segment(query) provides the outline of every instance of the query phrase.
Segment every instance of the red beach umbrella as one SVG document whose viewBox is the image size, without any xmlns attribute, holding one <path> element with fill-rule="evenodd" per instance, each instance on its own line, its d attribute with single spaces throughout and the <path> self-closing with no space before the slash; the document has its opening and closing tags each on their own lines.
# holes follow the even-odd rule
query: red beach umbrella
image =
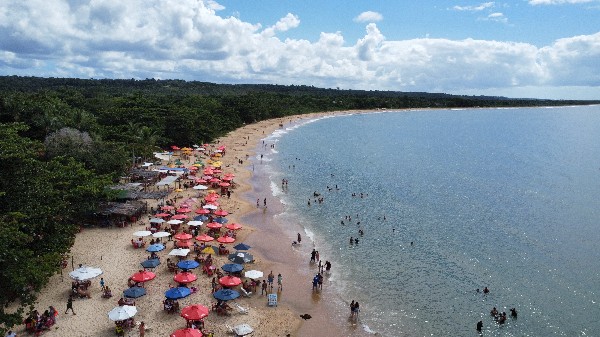
<svg viewBox="0 0 600 337">
<path fill-rule="evenodd" d="M 211 222 L 206 225 L 207 228 L 214 229 L 220 229 L 222 226 L 222 224 L 215 222 Z"/>
<path fill-rule="evenodd" d="M 150 271 L 144 270 L 133 274 L 131 277 L 132 280 L 136 282 L 145 282 L 154 279 L 156 276 L 156 274 Z"/>
<path fill-rule="evenodd" d="M 186 320 L 190 320 L 194 321 L 203 319 L 209 315 L 209 308 L 199 304 L 194 304 L 184 307 L 181 311 L 180 316 L 186 319 Z"/>
<path fill-rule="evenodd" d="M 218 216 L 227 216 L 229 213 L 227 211 L 220 209 L 214 212 L 214 214 Z"/>
<path fill-rule="evenodd" d="M 182 273 L 177 273 L 173 278 L 175 282 L 186 284 L 186 283 L 190 283 L 196 280 L 197 280 L 197 276 L 194 274 L 190 272 L 180 272 Z"/>
<path fill-rule="evenodd" d="M 227 276 L 221 277 L 219 280 L 219 284 L 220 284 L 225 287 L 233 287 L 241 284 L 242 282 L 240 278 L 234 276 L 228 275 Z"/>
<path fill-rule="evenodd" d="M 220 179 L 216 178 L 213 177 L 213 178 L 208 181 L 211 183 L 219 183 L 220 181 Z"/>
<path fill-rule="evenodd" d="M 228 187 L 232 184 L 226 182 L 222 182 L 218 184 L 220 185 L 218 186 L 223 187 Z"/>
<path fill-rule="evenodd" d="M 173 210 L 174 208 L 174 206 L 166 205 L 165 206 L 161 206 L 161 210 L 166 210 L 164 211 Z"/>
<path fill-rule="evenodd" d="M 187 329 L 181 329 L 177 330 L 170 335 L 170 337 L 202 337 L 203 335 L 199 330 L 190 328 L 185 328 Z"/>
<path fill-rule="evenodd" d="M 164 217 L 168 217 L 172 214 L 166 213 L 159 213 L 154 216 L 162 218 Z"/>
<path fill-rule="evenodd" d="M 188 218 L 188 216 L 184 214 L 178 214 L 176 215 L 175 215 L 171 218 L 174 219 L 180 220 Z"/>
<path fill-rule="evenodd" d="M 232 181 L 233 179 L 233 177 L 227 176 L 224 177 L 220 180 L 227 181 Z"/>
<path fill-rule="evenodd" d="M 186 207 L 182 207 L 182 208 L 177 209 L 177 213 L 188 213 L 192 211 L 191 209 Z"/>
<path fill-rule="evenodd" d="M 195 211 L 196 214 L 209 214 L 210 212 L 210 210 L 201 208 Z"/>
<path fill-rule="evenodd" d="M 204 234 L 201 234 L 196 237 L 196 240 L 200 241 L 205 242 L 213 241 L 214 239 L 214 238 L 208 235 Z"/>
<path fill-rule="evenodd" d="M 217 239 L 218 242 L 223 243 L 231 243 L 235 242 L 235 239 L 232 237 L 226 236 L 222 236 Z"/>
<path fill-rule="evenodd" d="M 206 184 L 207 182 L 206 180 L 202 179 L 197 179 L 196 178 L 195 183 L 200 184 Z"/>
<path fill-rule="evenodd" d="M 181 240 L 183 241 L 178 241 L 176 242 L 176 246 L 179 248 L 190 248 L 192 246 L 192 242 L 187 240 Z"/>
<path fill-rule="evenodd" d="M 176 150 L 180 150 L 180 148 L 178 146 L 174 145 L 170 147 L 172 148 L 170 149 Z"/>
<path fill-rule="evenodd" d="M 179 233 L 174 236 L 174 238 L 177 240 L 188 240 L 192 238 L 193 236 L 191 234 L 185 233 Z"/>
<path fill-rule="evenodd" d="M 227 229 L 234 230 L 238 230 L 242 228 L 243 227 L 239 224 L 235 223 L 230 223 L 232 224 L 228 224 L 225 226 Z"/>
</svg>

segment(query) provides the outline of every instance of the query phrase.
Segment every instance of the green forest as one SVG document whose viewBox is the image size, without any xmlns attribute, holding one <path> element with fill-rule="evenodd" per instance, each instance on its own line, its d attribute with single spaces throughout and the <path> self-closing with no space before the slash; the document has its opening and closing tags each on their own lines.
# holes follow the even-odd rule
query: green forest
<svg viewBox="0 0 600 337">
<path fill-rule="evenodd" d="M 105 187 L 112 184 L 137 161 L 152 157 L 152 152 L 171 145 L 188 146 L 211 141 L 241 126 L 272 118 L 322 111 L 369 109 L 547 106 L 596 104 L 600 101 L 517 99 L 483 96 L 461 96 L 438 93 L 427 93 L 326 89 L 309 86 L 294 86 L 247 84 L 219 84 L 173 80 L 109 80 L 0 76 L 0 225 L 0 306 L 0 332 L 22 322 L 22 317 L 35 302 L 36 294 L 59 269 L 62 257 L 72 246 L 79 225 L 97 209 L 99 203 L 113 198 Z M 7 311 L 7 305 L 18 303 L 19 311 Z"/>
</svg>

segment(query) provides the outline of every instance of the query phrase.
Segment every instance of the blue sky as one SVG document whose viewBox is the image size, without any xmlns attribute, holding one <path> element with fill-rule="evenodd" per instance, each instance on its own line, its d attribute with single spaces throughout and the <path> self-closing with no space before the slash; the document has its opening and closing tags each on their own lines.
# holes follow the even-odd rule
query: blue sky
<svg viewBox="0 0 600 337">
<path fill-rule="evenodd" d="M 428 0 L 412 1 L 390 0 L 355 1 L 269 0 L 261 1 L 231 0 L 0 0 L 0 75 L 93 78 L 147 78 L 195 80 L 222 83 L 246 83 L 301 84 L 327 88 L 439 92 L 458 94 L 565 99 L 600 99 L 600 0 L 523 0 L 501 1 Z"/>
</svg>

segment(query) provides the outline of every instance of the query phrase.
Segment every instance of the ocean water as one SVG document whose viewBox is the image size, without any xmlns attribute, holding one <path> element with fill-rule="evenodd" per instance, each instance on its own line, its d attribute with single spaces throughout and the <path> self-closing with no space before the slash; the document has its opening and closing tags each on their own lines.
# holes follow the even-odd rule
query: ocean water
<svg viewBox="0 0 600 337">
<path fill-rule="evenodd" d="M 312 240 L 322 259 L 332 262 L 332 272 L 326 276 L 325 286 L 336 291 L 328 301 L 333 308 L 331 315 L 347 327 L 346 335 L 417 336 L 476 336 L 475 324 L 482 319 L 485 336 L 600 336 L 600 106 L 581 107 L 509 109 L 423 110 L 329 117 L 289 125 L 264 139 L 263 163 L 270 176 L 272 194 L 285 205 L 283 213 L 276 216 L 279 223 L 302 227 L 303 243 Z M 506 324 L 498 325 L 489 314 L 493 306 L 510 315 L 509 308 L 516 307 L 519 319 L 509 319 Z M 353 300 L 360 302 L 361 312 L 357 321 L 348 320 L 348 303 Z M 349 244 L 349 238 L 359 236 L 359 244 Z M 280 187 L 284 178 L 289 180 L 287 190 Z M 488 295 L 476 291 L 485 287 L 491 289 Z M 324 200 L 321 204 L 313 196 L 316 191 Z"/>
</svg>

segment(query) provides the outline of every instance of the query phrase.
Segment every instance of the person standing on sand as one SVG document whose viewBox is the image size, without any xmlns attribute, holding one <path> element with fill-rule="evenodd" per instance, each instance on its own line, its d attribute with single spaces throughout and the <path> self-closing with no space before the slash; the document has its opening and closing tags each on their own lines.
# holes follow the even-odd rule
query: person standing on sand
<svg viewBox="0 0 600 337">
<path fill-rule="evenodd" d="M 144 337 L 145 335 L 145 325 L 144 321 L 142 321 L 139 326 L 139 337 Z"/>
<path fill-rule="evenodd" d="M 301 241 L 301 234 L 299 233 L 297 233 L 297 241 L 300 245 Z"/>
<path fill-rule="evenodd" d="M 263 280 L 261 290 L 261 296 L 263 293 L 263 291 L 265 295 L 268 295 L 267 287 L 267 283 L 266 280 Z"/>
<path fill-rule="evenodd" d="M 268 275 L 267 279 L 268 281 L 269 288 L 272 292 L 274 279 L 274 273 L 273 275 L 272 270 Z"/>
<path fill-rule="evenodd" d="M 282 276 L 280 272 L 277 277 L 278 287 L 278 291 L 282 291 L 283 287 L 282 289 Z"/>
<path fill-rule="evenodd" d="M 76 315 L 73 308 L 73 300 L 72 295 L 69 295 L 69 297 L 67 301 L 67 306 L 65 312 L 66 315 L 68 311 L 70 308 L 74 316 L 75 315 Z"/>
</svg>

